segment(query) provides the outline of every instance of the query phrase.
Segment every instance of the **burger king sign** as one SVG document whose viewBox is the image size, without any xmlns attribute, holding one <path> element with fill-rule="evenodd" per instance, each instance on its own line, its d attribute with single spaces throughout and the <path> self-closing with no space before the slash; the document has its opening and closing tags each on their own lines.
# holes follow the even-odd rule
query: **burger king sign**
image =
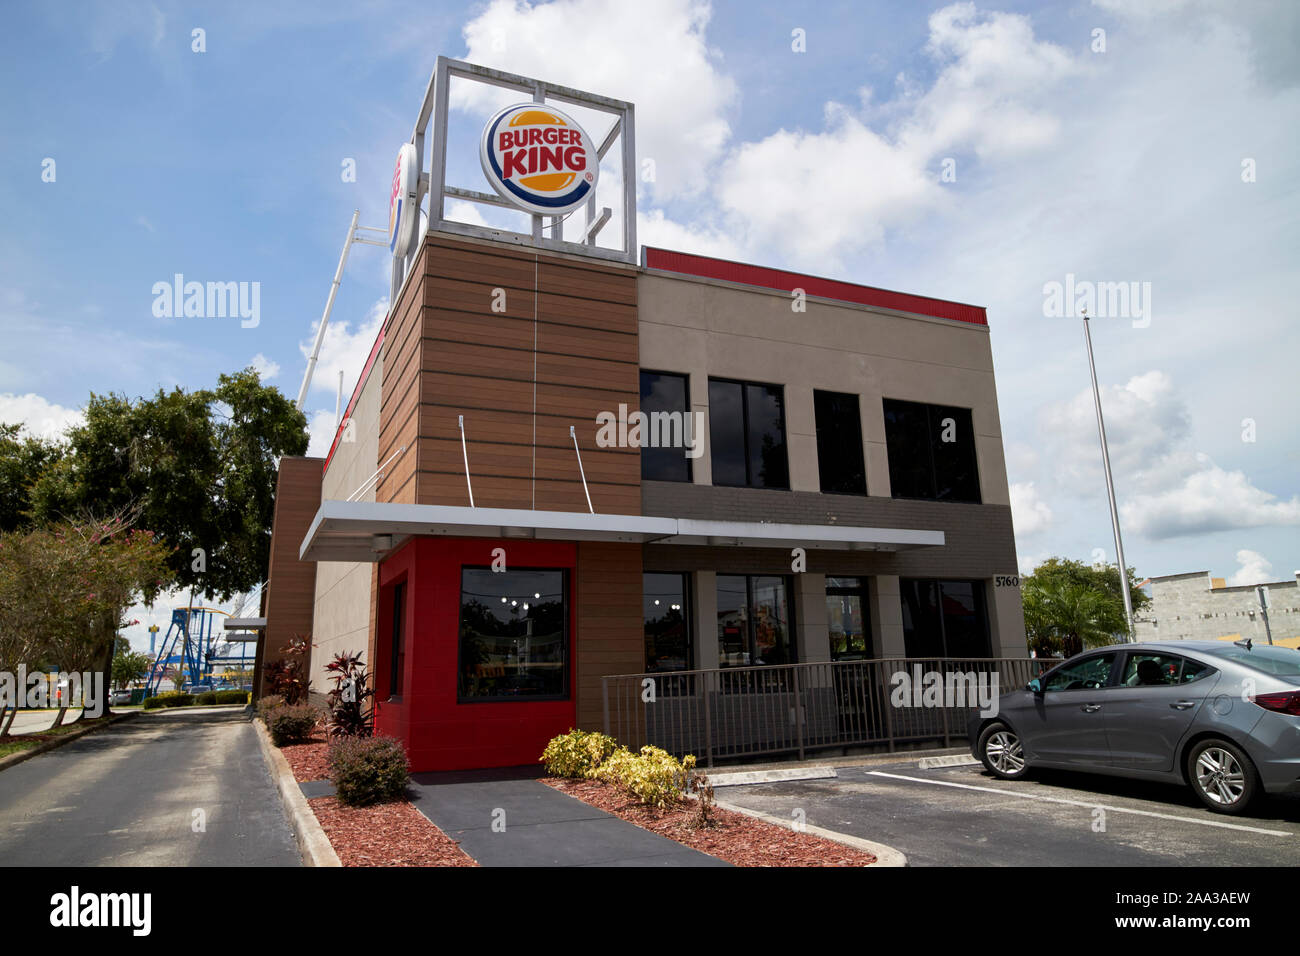
<svg viewBox="0 0 1300 956">
<path fill-rule="evenodd" d="M 599 171 L 599 160 L 595 147 L 585 131 L 569 116 L 547 104 L 527 103 L 510 106 L 497 114 L 484 127 L 479 155 L 485 176 L 499 195 L 528 212 L 543 215 L 562 215 L 582 205 L 594 191 Z"/>
</svg>

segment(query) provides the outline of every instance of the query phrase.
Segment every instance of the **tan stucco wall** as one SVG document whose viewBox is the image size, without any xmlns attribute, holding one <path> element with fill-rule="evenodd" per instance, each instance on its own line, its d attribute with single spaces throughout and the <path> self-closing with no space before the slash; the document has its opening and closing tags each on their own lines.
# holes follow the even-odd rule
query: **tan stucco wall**
<svg viewBox="0 0 1300 956">
<path fill-rule="evenodd" d="M 785 385 L 791 491 L 819 491 L 813 389 L 859 393 L 869 496 L 890 497 L 882 402 L 883 397 L 972 408 L 983 503 L 1006 505 L 1009 501 L 989 335 L 986 327 L 810 298 L 803 313 L 793 311 L 790 295 L 720 282 L 646 273 L 639 279 L 639 328 L 641 368 L 689 374 L 692 410 L 707 412 L 709 375 Z M 705 430 L 705 451 L 694 463 L 694 482 L 711 484 L 711 466 Z"/>
<path fill-rule="evenodd" d="M 312 688 L 325 693 L 333 687 L 326 679 L 324 666 L 335 654 L 367 649 L 371 598 L 372 563 L 323 562 L 317 564 L 312 663 Z M 381 392 L 381 365 L 377 360 L 362 389 L 352 415 L 352 428 L 344 434 L 353 441 L 340 441 L 325 473 L 322 488 L 322 500 L 344 500 L 368 479 L 378 467 L 379 416 Z M 375 501 L 375 494 L 372 488 L 358 500 Z"/>
</svg>

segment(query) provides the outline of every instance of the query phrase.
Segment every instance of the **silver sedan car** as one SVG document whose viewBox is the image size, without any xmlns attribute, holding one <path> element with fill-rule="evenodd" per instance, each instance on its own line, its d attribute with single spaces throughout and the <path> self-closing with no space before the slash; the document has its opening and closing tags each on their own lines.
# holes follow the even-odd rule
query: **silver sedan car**
<svg viewBox="0 0 1300 956">
<path fill-rule="evenodd" d="M 1249 642 L 1181 641 L 1116 645 L 1089 650 L 1058 665 L 1021 690 L 1001 695 L 997 715 L 973 718 L 969 729 L 972 752 L 992 774 L 1003 779 L 1019 779 L 1037 767 L 1070 769 L 1188 785 L 1209 810 L 1232 814 L 1242 813 L 1259 794 L 1300 791 L 1300 650 Z"/>
</svg>

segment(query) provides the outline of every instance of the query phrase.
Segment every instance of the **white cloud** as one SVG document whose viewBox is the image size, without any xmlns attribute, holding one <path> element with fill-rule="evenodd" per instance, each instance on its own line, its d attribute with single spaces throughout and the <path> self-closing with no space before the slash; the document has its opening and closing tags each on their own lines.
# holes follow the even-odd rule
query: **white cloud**
<svg viewBox="0 0 1300 956">
<path fill-rule="evenodd" d="M 1135 496 L 1121 505 L 1121 514 L 1124 526 L 1153 539 L 1160 539 L 1245 528 L 1278 527 L 1300 525 L 1300 495 L 1285 500 L 1254 486 L 1240 470 L 1226 471 L 1206 459 L 1205 468 L 1186 477 L 1181 484 L 1155 494 Z"/>
<path fill-rule="evenodd" d="M 4 392 L 0 397 L 0 424 L 22 424 L 26 432 L 32 435 L 49 439 L 60 439 L 69 427 L 81 424 L 84 420 L 84 412 L 52 403 L 34 393 L 19 395 Z"/>
<path fill-rule="evenodd" d="M 310 457 L 327 457 L 336 434 L 338 422 L 332 409 L 316 409 L 310 413 L 308 426 L 309 436 L 309 444 L 306 455 Z"/>
<path fill-rule="evenodd" d="M 647 187 L 657 199 L 696 194 L 707 186 L 707 172 L 721 155 L 732 134 L 727 114 L 737 97 L 735 82 L 719 70 L 719 54 L 707 45 L 705 33 L 710 16 L 709 4 L 698 0 L 644 0 L 638 4 L 605 0 L 565 0 L 535 5 L 515 0 L 494 0 L 464 28 L 467 61 L 593 91 L 636 104 L 636 142 L 638 157 L 656 161 L 656 181 Z M 519 98 L 474 83 L 451 86 L 452 106 L 484 112 Z M 603 135 L 604 128 L 589 130 L 595 138 Z"/>
<path fill-rule="evenodd" d="M 1030 536 L 1046 530 L 1052 522 L 1052 513 L 1050 507 L 1039 498 L 1034 482 L 1012 483 L 1009 488 L 1014 528 L 1017 536 Z"/>
<path fill-rule="evenodd" d="M 334 318 L 327 328 L 313 376 L 309 394 L 324 393 L 335 397 L 339 388 L 339 372 L 343 373 L 343 404 L 345 405 L 358 380 L 388 310 L 388 299 L 384 297 L 373 304 L 354 329 L 352 322 Z M 309 359 L 319 321 L 313 323 L 311 334 L 298 344 L 305 363 Z"/>
<path fill-rule="evenodd" d="M 258 372 L 260 378 L 264 383 L 278 376 L 281 369 L 279 364 L 267 358 L 264 354 L 259 352 L 250 360 L 249 364 Z"/>
<path fill-rule="evenodd" d="M 1231 586 L 1241 586 L 1268 582 L 1272 575 L 1272 564 L 1259 552 L 1243 549 L 1236 552 L 1236 560 L 1240 566 L 1239 570 L 1230 577 L 1227 583 Z"/>
</svg>

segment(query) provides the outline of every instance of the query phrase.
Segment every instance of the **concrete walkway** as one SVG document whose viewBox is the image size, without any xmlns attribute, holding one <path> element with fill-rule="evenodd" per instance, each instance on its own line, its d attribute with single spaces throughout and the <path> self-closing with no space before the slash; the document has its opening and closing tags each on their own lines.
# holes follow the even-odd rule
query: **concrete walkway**
<svg viewBox="0 0 1300 956">
<path fill-rule="evenodd" d="M 463 851 L 484 866 L 728 866 L 723 861 L 631 824 L 539 782 L 535 767 L 503 770 L 413 774 L 408 798 L 421 812 L 451 838 L 460 842 Z"/>
</svg>

